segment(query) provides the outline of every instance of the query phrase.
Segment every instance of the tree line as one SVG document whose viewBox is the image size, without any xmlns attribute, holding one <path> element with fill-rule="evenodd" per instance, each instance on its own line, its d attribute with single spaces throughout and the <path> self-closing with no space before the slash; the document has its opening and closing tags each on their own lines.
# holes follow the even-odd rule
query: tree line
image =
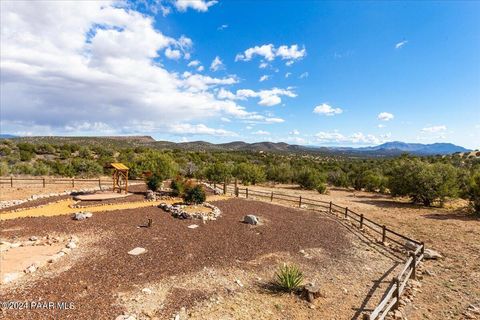
<svg viewBox="0 0 480 320">
<path fill-rule="evenodd" d="M 393 158 L 369 158 L 363 159 L 342 157 L 317 156 L 309 154 L 289 154 L 234 151 L 213 151 L 160 150 L 144 147 L 131 147 L 125 148 L 81 145 L 75 144 L 60 144 L 17 142 L 7 139 L 0 142 L 0 172 L 1 176 L 12 175 L 48 175 L 70 177 L 89 177 L 110 174 L 109 162 L 124 162 L 130 169 L 130 178 L 142 178 L 145 173 L 153 174 L 162 180 L 178 177 L 205 179 L 219 183 L 237 179 L 246 185 L 265 182 L 298 184 L 301 188 L 316 190 L 321 193 L 327 192 L 327 186 L 332 186 L 390 194 L 394 196 L 408 196 L 412 201 L 426 206 L 441 205 L 449 198 L 462 198 L 470 200 L 473 211 L 480 212 L 480 159 L 476 157 L 455 155 L 443 156 L 416 157 L 407 155 Z"/>
</svg>

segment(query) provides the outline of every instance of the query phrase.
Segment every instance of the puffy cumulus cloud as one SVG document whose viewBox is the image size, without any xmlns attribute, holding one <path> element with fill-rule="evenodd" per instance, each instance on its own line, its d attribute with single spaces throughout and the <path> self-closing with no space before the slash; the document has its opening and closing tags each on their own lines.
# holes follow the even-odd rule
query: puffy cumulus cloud
<svg viewBox="0 0 480 320">
<path fill-rule="evenodd" d="M 287 60 L 286 64 L 289 66 L 290 65 L 306 56 L 306 48 L 299 49 L 299 46 L 296 44 L 291 45 L 290 47 L 286 45 L 282 45 L 277 48 L 272 44 L 264 44 L 264 45 L 252 47 L 247 49 L 242 53 L 237 54 L 234 61 L 250 61 L 255 56 L 259 56 L 266 60 L 271 62 L 277 57 L 283 60 Z M 260 67 L 266 66 L 262 63 Z"/>
<path fill-rule="evenodd" d="M 262 130 L 258 130 L 258 131 L 252 133 L 252 134 L 257 135 L 270 135 L 270 132 Z"/>
<path fill-rule="evenodd" d="M 201 12 L 206 12 L 212 6 L 219 2 L 218 1 L 192 0 L 174 0 L 174 5 L 180 12 L 184 12 L 189 9 L 192 9 Z"/>
<path fill-rule="evenodd" d="M 340 108 L 335 108 L 325 103 L 324 102 L 323 104 L 316 106 L 313 111 L 315 113 L 328 116 L 333 116 L 337 114 L 340 114 L 344 111 Z"/>
<path fill-rule="evenodd" d="M 383 121 L 389 121 L 393 119 L 394 117 L 394 115 L 390 113 L 386 112 L 382 112 L 378 114 L 377 119 Z"/>
<path fill-rule="evenodd" d="M 173 49 L 169 48 L 168 47 L 165 51 L 165 56 L 170 59 L 177 60 L 181 58 L 181 54 L 180 50 Z"/>
<path fill-rule="evenodd" d="M 174 124 L 170 126 L 169 132 L 173 134 L 188 135 L 206 135 L 219 136 L 228 137 L 237 136 L 236 132 L 229 131 L 222 129 L 216 129 L 208 127 L 203 124 L 198 124 L 194 125 L 190 124 L 186 124 L 180 123 L 182 124 Z"/>
<path fill-rule="evenodd" d="M 210 66 L 210 70 L 215 71 L 217 71 L 224 68 L 224 65 L 222 61 L 219 56 L 216 56 L 212 62 Z"/>
<path fill-rule="evenodd" d="M 170 124 L 178 122 L 201 122 L 207 118 L 231 117 L 246 120 L 267 121 L 267 117 L 248 111 L 234 101 L 218 99 L 214 90 L 239 82 L 235 76 L 220 78 L 208 77 L 192 73 L 179 74 L 168 70 L 158 62 L 159 54 L 167 50 L 186 50 L 192 46 L 191 40 L 185 36 L 175 39 L 165 35 L 154 27 L 152 18 L 129 8 L 121 7 L 122 3 L 100 2 L 9 2 L 1 1 L 1 27 L 0 47 L 2 72 L 0 101 L 2 108 L 1 126 L 3 131 L 59 134 L 66 132 L 73 134 L 80 131 L 97 130 L 112 133 L 160 132 Z"/>
<path fill-rule="evenodd" d="M 447 127 L 444 125 L 439 125 L 435 126 L 427 127 L 421 129 L 421 132 L 426 133 L 437 133 L 442 132 L 447 130 Z"/>
<path fill-rule="evenodd" d="M 259 98 L 258 104 L 264 106 L 272 106 L 280 104 L 282 101 L 281 96 L 286 96 L 292 98 L 298 96 L 293 92 L 291 88 L 283 89 L 277 88 L 273 88 L 269 90 L 264 90 L 256 91 L 249 89 L 241 89 L 237 90 L 235 94 L 227 90 L 219 91 L 217 95 L 218 99 L 242 100 L 246 100 L 250 98 Z"/>
<path fill-rule="evenodd" d="M 369 145 L 383 143 L 384 139 L 389 138 L 387 136 L 377 137 L 371 134 L 364 134 L 361 132 L 354 133 L 350 135 L 345 135 L 337 131 L 327 132 L 321 131 L 314 135 L 315 141 L 319 143 L 344 145 L 347 144 L 358 144 Z"/>
</svg>

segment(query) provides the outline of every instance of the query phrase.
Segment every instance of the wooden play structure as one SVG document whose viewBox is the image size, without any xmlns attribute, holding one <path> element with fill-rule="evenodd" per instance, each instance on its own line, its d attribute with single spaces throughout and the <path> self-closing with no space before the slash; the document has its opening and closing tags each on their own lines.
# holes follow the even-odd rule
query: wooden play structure
<svg viewBox="0 0 480 320">
<path fill-rule="evenodd" d="M 110 167 L 114 169 L 112 177 L 113 183 L 113 192 L 116 192 L 118 190 L 119 193 L 122 193 L 123 190 L 126 193 L 128 193 L 128 172 L 129 168 L 122 163 L 112 163 L 111 162 Z"/>
</svg>

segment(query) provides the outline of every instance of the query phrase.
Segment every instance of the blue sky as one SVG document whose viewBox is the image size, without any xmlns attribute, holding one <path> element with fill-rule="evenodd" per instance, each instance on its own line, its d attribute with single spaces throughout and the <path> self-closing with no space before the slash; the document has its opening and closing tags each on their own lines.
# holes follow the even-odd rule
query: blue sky
<svg viewBox="0 0 480 320">
<path fill-rule="evenodd" d="M 480 148 L 480 2 L 364 2 L 262 1 L 171 1 L 71 3 L 67 2 L 2 2 L 2 73 L 1 80 L 2 132 L 26 135 L 105 135 L 146 134 L 162 140 L 223 142 L 237 140 L 252 141 L 282 141 L 301 144 L 362 146 L 397 140 L 422 143 L 449 142 L 472 148 Z"/>
</svg>

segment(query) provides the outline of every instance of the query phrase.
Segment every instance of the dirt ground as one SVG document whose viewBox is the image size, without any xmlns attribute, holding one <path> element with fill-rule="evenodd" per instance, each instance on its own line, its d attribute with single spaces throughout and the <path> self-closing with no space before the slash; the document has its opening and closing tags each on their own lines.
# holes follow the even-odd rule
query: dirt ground
<svg viewBox="0 0 480 320">
<path fill-rule="evenodd" d="M 65 301 L 74 303 L 75 308 L 68 310 L 2 310 L 2 316 L 7 319 L 113 319 L 121 313 L 135 314 L 138 319 L 167 319 L 178 313 L 181 318 L 206 319 L 346 319 L 359 316 L 363 310 L 373 307 L 385 288 L 392 273 L 400 260 L 380 246 L 366 240 L 362 234 L 351 232 L 335 219 L 317 213 L 239 198 L 214 202 L 223 212 L 218 220 L 204 224 L 197 220 L 177 220 L 157 207 L 144 207 L 98 213 L 88 220 L 74 222 L 69 215 L 24 218 L 1 221 L 2 239 L 7 240 L 27 238 L 33 235 L 40 237 L 48 235 L 76 235 L 80 239 L 78 248 L 59 263 L 51 265 L 2 288 L 0 295 L 1 301 Z M 323 297 L 310 304 L 296 295 L 282 294 L 271 290 L 270 283 L 278 266 L 285 262 L 298 264 L 305 273 L 306 282 L 320 284 Z M 257 214 L 263 223 L 258 226 L 250 226 L 241 222 L 244 214 Z M 146 248 L 146 254 L 131 256 L 126 253 L 136 247 Z M 153 228 L 138 228 L 150 218 L 153 222 Z M 186 228 L 193 223 L 200 225 L 195 229 Z"/>
<path fill-rule="evenodd" d="M 316 192 L 302 190 L 290 185 L 278 185 L 274 187 L 249 186 L 250 190 L 276 191 L 293 195 L 333 202 L 342 206 L 347 206 L 351 209 L 406 235 L 425 242 L 427 248 L 431 248 L 438 251 L 445 257 L 441 260 L 424 262 L 426 267 L 432 275 L 423 278 L 421 292 L 416 296 L 408 313 L 408 319 L 469 319 L 465 313 L 473 305 L 480 309 L 480 220 L 466 213 L 464 209 L 466 203 L 457 201 L 446 204 L 446 208 L 426 208 L 411 204 L 405 199 L 393 199 L 389 196 L 342 189 L 330 189 L 328 194 L 321 195 Z M 471 319 L 480 319 L 480 314 L 470 314 Z"/>
</svg>

